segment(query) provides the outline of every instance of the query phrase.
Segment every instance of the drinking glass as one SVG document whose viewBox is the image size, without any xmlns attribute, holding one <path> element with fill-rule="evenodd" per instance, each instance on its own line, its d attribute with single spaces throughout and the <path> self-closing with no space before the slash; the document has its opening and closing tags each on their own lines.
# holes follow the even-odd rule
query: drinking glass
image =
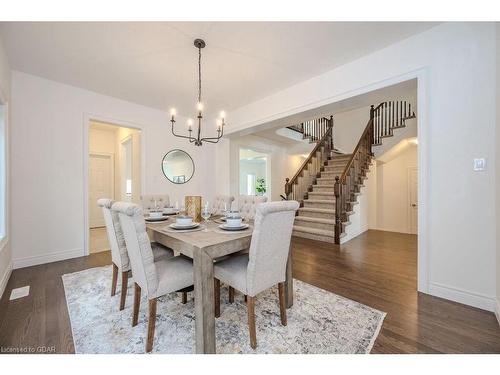
<svg viewBox="0 0 500 375">
<path fill-rule="evenodd" d="M 208 220 L 211 216 L 211 212 L 209 208 L 206 205 L 202 210 L 201 215 L 205 222 L 205 230 L 204 228 L 203 232 L 208 232 L 208 228 L 207 223 L 208 225 Z"/>
</svg>

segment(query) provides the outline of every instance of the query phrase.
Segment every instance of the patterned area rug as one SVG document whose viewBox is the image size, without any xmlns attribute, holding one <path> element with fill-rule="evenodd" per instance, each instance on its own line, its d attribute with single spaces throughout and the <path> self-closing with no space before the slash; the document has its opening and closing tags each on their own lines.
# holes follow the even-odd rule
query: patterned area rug
<svg viewBox="0 0 500 375">
<path fill-rule="evenodd" d="M 288 326 L 281 326 L 280 320 L 277 289 L 272 289 L 257 296 L 256 306 L 257 339 L 258 345 L 255 351 L 250 348 L 245 303 L 241 294 L 237 293 L 233 304 L 228 304 L 228 288 L 221 288 L 221 317 L 216 320 L 216 331 L 217 353 L 369 353 L 382 325 L 385 313 L 305 283 L 294 280 L 294 306 L 287 310 Z M 133 295 L 132 279 L 130 281 L 125 310 L 119 311 L 119 284 L 116 296 L 110 298 L 111 265 L 82 271 L 62 276 L 72 329 L 76 353 L 144 353 L 147 330 L 147 301 L 143 297 L 138 324 L 135 328 L 131 326 Z M 180 295 L 174 293 L 160 299 L 157 308 L 157 319 L 153 353 L 194 353 L 194 305 L 191 292 L 186 305 L 181 304 Z"/>
</svg>

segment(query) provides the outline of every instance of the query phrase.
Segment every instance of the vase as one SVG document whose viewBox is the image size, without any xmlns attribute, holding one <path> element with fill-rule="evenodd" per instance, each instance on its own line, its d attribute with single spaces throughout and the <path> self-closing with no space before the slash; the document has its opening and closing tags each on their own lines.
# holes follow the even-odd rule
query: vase
<svg viewBox="0 0 500 375">
<path fill-rule="evenodd" d="M 185 199 L 185 207 L 186 215 L 192 217 L 194 222 L 201 222 L 202 220 L 201 213 L 202 197 L 200 196 L 186 196 Z"/>
</svg>

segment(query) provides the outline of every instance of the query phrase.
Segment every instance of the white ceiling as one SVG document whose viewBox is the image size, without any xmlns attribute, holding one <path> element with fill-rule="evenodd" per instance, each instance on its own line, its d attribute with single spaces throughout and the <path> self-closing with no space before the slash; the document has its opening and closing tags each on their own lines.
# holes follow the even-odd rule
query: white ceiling
<svg viewBox="0 0 500 375">
<path fill-rule="evenodd" d="M 4 41 L 12 68 L 21 71 L 159 109 L 177 108 L 180 114 L 190 117 L 194 112 L 197 94 L 197 51 L 192 42 L 197 36 L 205 39 L 207 46 L 203 51 L 203 96 L 208 115 L 213 115 L 222 109 L 229 111 L 319 74 L 432 27 L 436 23 L 360 22 L 355 23 L 335 22 L 148 22 L 141 23 L 115 22 L 96 23 L 92 22 L 49 22 L 43 23 L 25 22 L 0 23 L 0 34 Z"/>
</svg>

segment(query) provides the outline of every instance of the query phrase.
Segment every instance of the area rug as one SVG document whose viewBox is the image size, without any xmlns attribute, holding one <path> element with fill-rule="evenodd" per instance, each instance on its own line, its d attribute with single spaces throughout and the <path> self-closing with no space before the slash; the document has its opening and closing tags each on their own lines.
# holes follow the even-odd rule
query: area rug
<svg viewBox="0 0 500 375">
<path fill-rule="evenodd" d="M 249 344 L 246 308 L 242 294 L 235 294 L 235 303 L 229 305 L 227 288 L 221 288 L 221 317 L 216 320 L 216 353 L 369 353 L 379 332 L 386 314 L 370 307 L 302 282 L 294 280 L 294 306 L 287 310 L 288 326 L 281 326 L 277 290 L 271 289 L 258 295 L 256 301 L 257 349 L 253 350 Z M 119 312 L 119 284 L 116 296 L 110 298 L 111 265 L 86 270 L 62 276 L 73 335 L 74 344 L 76 353 L 144 353 L 147 330 L 147 300 L 143 296 L 138 324 L 135 328 L 131 326 L 134 281 L 130 280 L 125 310 Z M 174 293 L 159 299 L 157 309 L 157 318 L 153 353 L 193 353 L 195 348 L 194 333 L 194 303 L 190 292 L 187 304 L 182 305 L 180 295 Z"/>
</svg>

